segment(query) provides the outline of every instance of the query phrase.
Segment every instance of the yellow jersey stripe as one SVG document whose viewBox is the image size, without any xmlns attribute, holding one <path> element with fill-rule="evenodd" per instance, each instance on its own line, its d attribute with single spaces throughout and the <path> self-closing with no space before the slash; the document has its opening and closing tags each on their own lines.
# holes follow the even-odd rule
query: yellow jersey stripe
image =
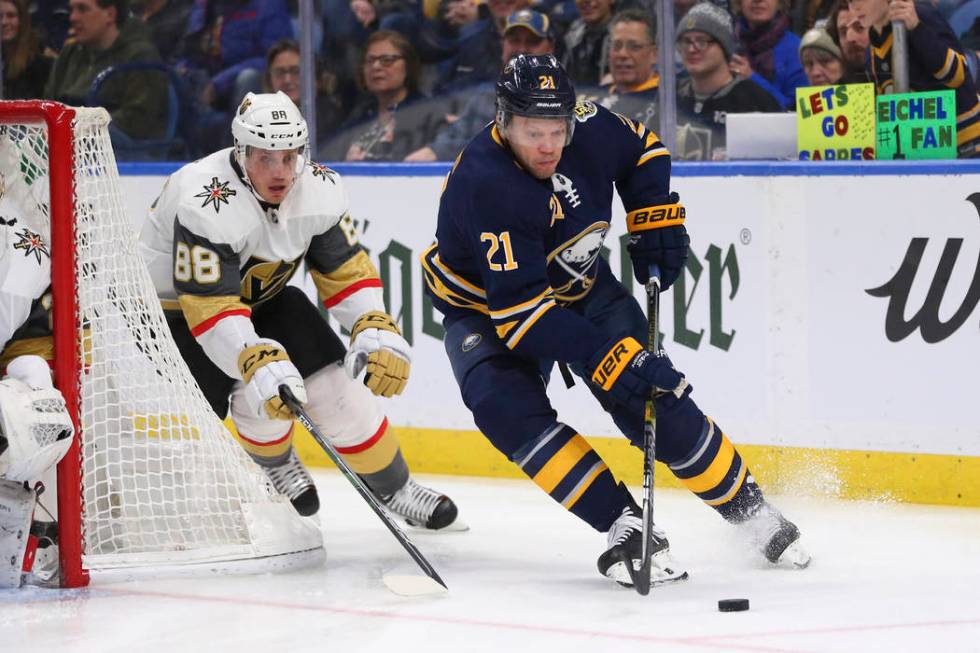
<svg viewBox="0 0 980 653">
<path fill-rule="evenodd" d="M 576 434 L 556 452 L 533 478 L 534 482 L 540 486 L 545 492 L 550 493 L 566 476 L 573 468 L 592 448 L 581 435 Z"/>
<path fill-rule="evenodd" d="M 665 148 L 660 148 L 660 149 L 649 151 L 643 154 L 637 162 L 636 167 L 640 167 L 651 159 L 663 156 L 669 156 L 669 151 Z"/>
<path fill-rule="evenodd" d="M 549 286 L 544 291 L 534 298 L 510 307 L 498 310 L 491 310 L 490 315 L 495 319 L 502 319 L 523 312 L 532 308 L 553 293 L 553 289 Z"/>
<path fill-rule="evenodd" d="M 589 471 L 581 483 L 575 487 L 569 495 L 562 502 L 563 507 L 567 509 L 571 509 L 599 475 L 609 468 L 604 462 L 600 460 Z"/>
<path fill-rule="evenodd" d="M 545 313 L 556 306 L 555 302 L 549 299 L 535 310 L 531 315 L 526 318 L 518 329 L 505 344 L 510 349 L 514 349 L 519 343 L 524 336 Z"/>
<path fill-rule="evenodd" d="M 743 459 L 739 472 L 734 483 L 727 493 L 721 497 L 713 500 L 705 501 L 706 505 L 714 506 L 721 505 L 731 500 L 742 486 L 747 473 L 747 467 Z"/>
<path fill-rule="evenodd" d="M 697 493 L 705 492 L 716 488 L 730 470 L 735 454 L 735 448 L 723 433 L 721 445 L 714 459 L 705 471 L 698 475 L 691 478 L 681 480 L 692 492 Z"/>
</svg>

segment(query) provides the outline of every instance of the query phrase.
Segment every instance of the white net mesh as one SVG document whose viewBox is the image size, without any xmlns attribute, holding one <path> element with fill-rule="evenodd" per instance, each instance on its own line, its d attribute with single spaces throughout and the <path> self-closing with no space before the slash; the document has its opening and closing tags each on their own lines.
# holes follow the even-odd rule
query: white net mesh
<svg viewBox="0 0 980 653">
<path fill-rule="evenodd" d="M 212 411 L 183 362 L 169 332 L 151 280 L 138 255 L 135 230 L 122 205 L 117 171 L 106 127 L 108 115 L 100 109 L 79 109 L 74 127 L 74 170 L 50 172 L 55 177 L 73 173 L 76 186 L 74 206 L 77 297 L 81 359 L 77 366 L 80 401 L 84 566 L 89 569 L 154 564 L 179 564 L 267 557 L 318 549 L 322 545 L 317 527 L 295 514 L 288 502 L 273 491 L 262 471 L 249 458 Z M 0 137 L 0 168 L 11 196 L 18 197 L 43 234 L 48 235 L 48 170 L 46 128 L 42 125 L 6 124 Z M 54 243 L 53 257 L 66 244 Z"/>
</svg>

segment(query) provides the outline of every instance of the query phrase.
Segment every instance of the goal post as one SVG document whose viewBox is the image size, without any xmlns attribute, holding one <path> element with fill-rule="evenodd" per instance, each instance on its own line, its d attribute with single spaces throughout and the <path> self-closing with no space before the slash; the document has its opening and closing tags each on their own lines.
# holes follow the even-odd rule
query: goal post
<svg viewBox="0 0 980 653">
<path fill-rule="evenodd" d="M 204 398 L 171 337 L 150 277 L 139 256 L 132 218 L 126 215 L 108 131 L 109 115 L 101 108 L 73 108 L 49 101 L 0 101 L 0 173 L 3 190 L 24 214 L 24 226 L 50 239 L 52 331 L 55 381 L 75 422 L 77 436 L 57 471 L 60 583 L 67 588 L 87 585 L 90 572 L 181 573 L 198 569 L 234 571 L 267 571 L 316 564 L 324 558 L 320 530 L 312 520 L 300 517 L 237 443 Z"/>
</svg>

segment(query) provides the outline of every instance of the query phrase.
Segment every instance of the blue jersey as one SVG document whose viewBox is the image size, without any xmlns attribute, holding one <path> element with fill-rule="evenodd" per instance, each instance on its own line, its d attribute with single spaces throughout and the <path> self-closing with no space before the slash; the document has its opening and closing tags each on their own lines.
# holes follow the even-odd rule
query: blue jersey
<svg viewBox="0 0 980 653">
<path fill-rule="evenodd" d="M 585 362 L 609 339 L 580 314 L 594 284 L 612 275 L 599 253 L 611 221 L 614 184 L 629 216 L 669 203 L 670 155 L 657 136 L 645 126 L 586 101 L 575 108 L 576 125 L 572 142 L 565 148 L 554 176 L 540 181 L 522 169 L 493 124 L 488 126 L 466 146 L 449 174 L 441 196 L 435 244 L 421 256 L 427 294 L 449 321 L 478 312 L 487 315 L 507 348 L 531 356 L 571 362 Z"/>
</svg>

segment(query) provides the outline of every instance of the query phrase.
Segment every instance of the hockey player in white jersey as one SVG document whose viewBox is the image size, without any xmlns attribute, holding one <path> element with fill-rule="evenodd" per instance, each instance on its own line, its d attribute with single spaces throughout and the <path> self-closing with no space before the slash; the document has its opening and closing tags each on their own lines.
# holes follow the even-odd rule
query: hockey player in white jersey
<svg viewBox="0 0 980 653">
<path fill-rule="evenodd" d="M 415 526 L 439 530 L 456 521 L 457 508 L 448 497 L 417 484 L 410 476 L 396 438 L 370 393 L 388 398 L 404 390 L 410 370 L 410 348 L 384 306 L 380 276 L 355 237 L 342 181 L 337 173 L 308 159 L 307 126 L 295 104 L 282 93 L 246 95 L 231 122 L 235 145 L 180 168 L 168 179 L 140 234 L 141 253 L 150 270 L 177 345 L 214 410 L 223 418 L 230 412 L 246 451 L 264 468 L 277 490 L 286 495 L 300 514 L 313 515 L 319 506 L 315 485 L 292 448 L 293 416 L 279 398 L 278 387 L 287 385 L 344 458 L 389 508 Z M 303 292 L 286 284 L 304 260 L 315 282 L 320 300 L 351 334 L 349 352 Z"/>
<path fill-rule="evenodd" d="M 49 361 L 54 357 L 48 318 L 50 278 L 50 256 L 45 225 L 29 225 L 21 206 L 27 194 L 18 192 L 19 179 L 11 179 L 9 187 L 0 173 L 0 367 L 2 374 L 0 381 L 0 588 L 21 586 L 24 576 L 33 571 L 33 557 L 41 537 L 43 546 L 54 542 L 53 524 L 33 521 L 37 492 L 31 485 L 64 456 L 70 446 L 74 428 L 61 393 L 53 387 Z"/>
</svg>

